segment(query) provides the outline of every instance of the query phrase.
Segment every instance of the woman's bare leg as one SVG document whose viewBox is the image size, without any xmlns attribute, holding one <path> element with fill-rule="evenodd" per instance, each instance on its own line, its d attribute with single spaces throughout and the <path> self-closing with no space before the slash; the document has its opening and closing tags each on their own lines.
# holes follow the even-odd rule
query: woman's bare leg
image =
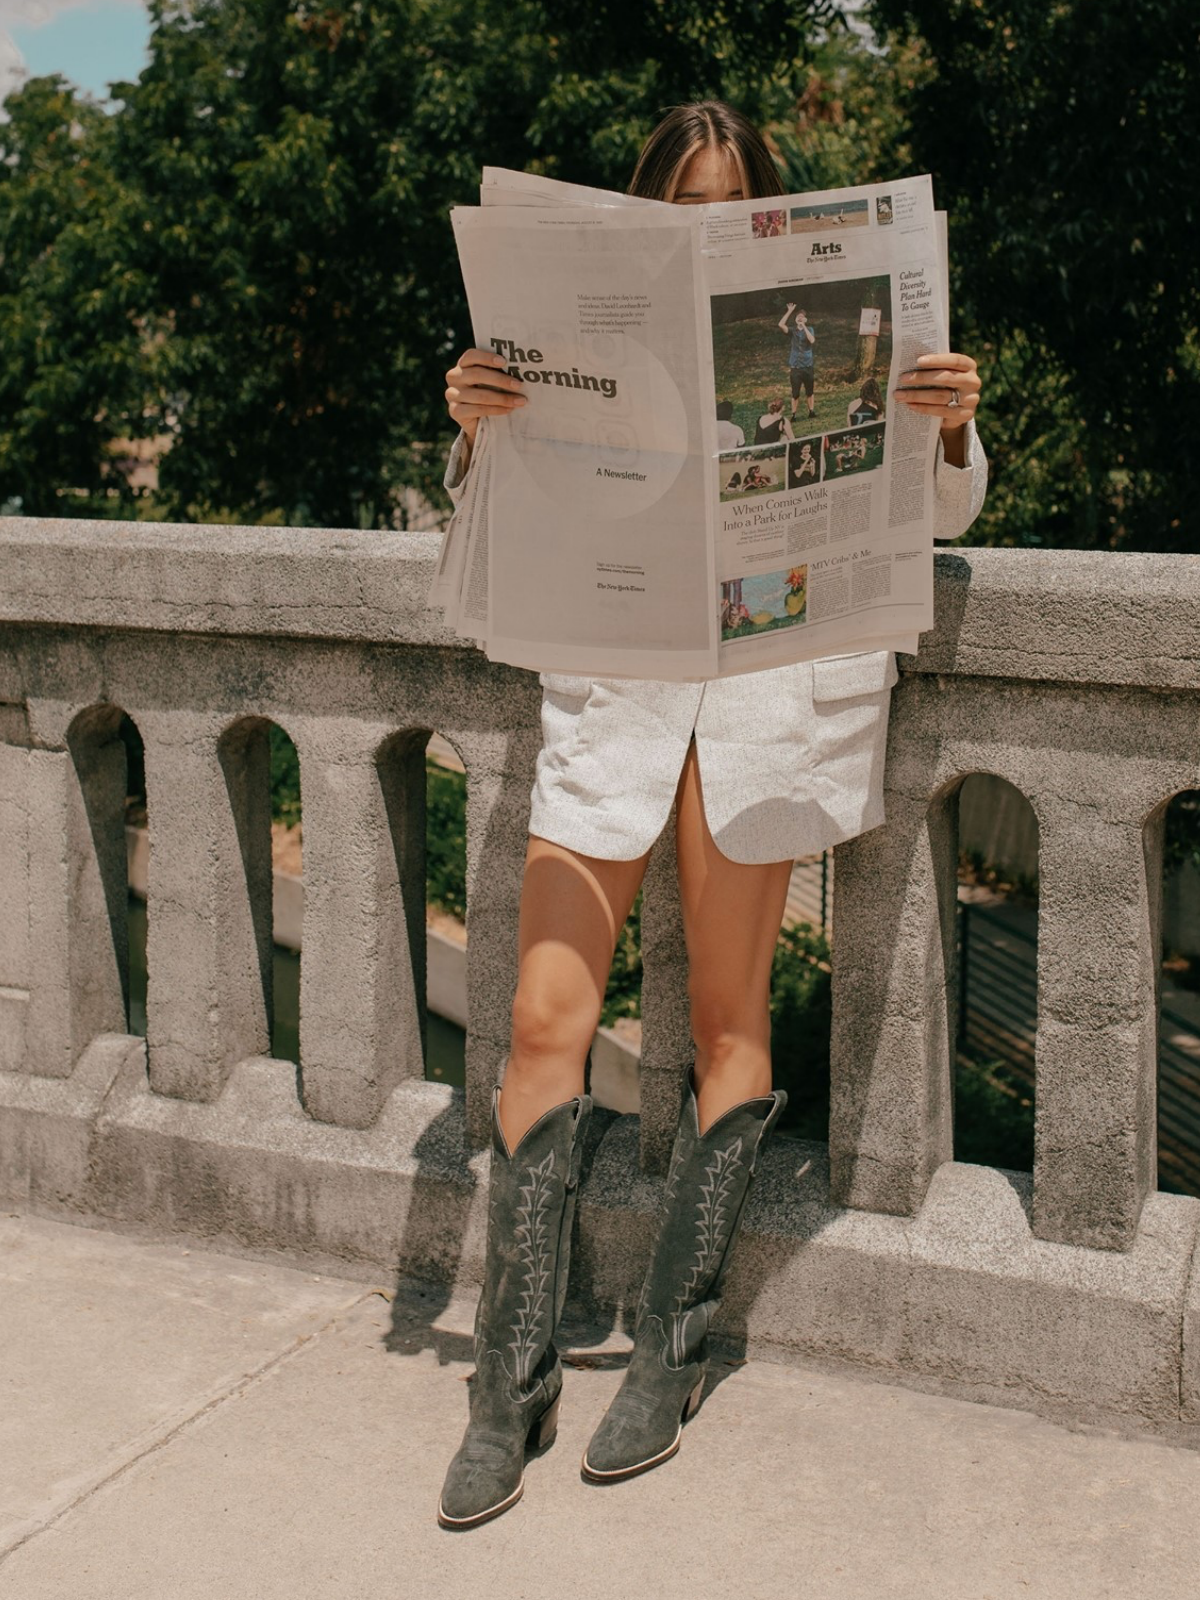
<svg viewBox="0 0 1200 1600">
<path fill-rule="evenodd" d="M 721 854 L 712 838 L 704 813 L 696 746 L 691 743 L 676 796 L 678 876 L 689 965 L 689 990 L 701 1132 L 738 1102 L 769 1093 L 771 1086 L 769 999 L 770 973 L 793 863 L 789 860 L 761 865 L 737 864 Z"/>
<path fill-rule="evenodd" d="M 634 860 L 614 861 L 586 856 L 530 834 L 520 907 L 518 983 L 513 1006 L 510 1052 L 501 1090 L 500 1121 L 509 1150 L 513 1152 L 526 1131 L 549 1109 L 583 1092 L 585 1059 L 598 1023 L 616 942 L 644 875 L 648 854 Z"/>
</svg>

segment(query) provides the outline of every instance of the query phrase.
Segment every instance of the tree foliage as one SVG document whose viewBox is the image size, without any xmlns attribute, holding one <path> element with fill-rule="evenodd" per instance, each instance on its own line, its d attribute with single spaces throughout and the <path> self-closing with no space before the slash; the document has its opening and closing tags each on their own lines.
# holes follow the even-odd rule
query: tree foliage
<svg viewBox="0 0 1200 1600">
<path fill-rule="evenodd" d="M 1137 8 L 1084 0 L 875 0 L 871 15 L 892 39 L 918 34 L 927 63 L 903 98 L 916 162 L 934 173 L 939 201 L 950 208 L 955 300 L 967 338 L 981 342 L 1001 420 L 1000 475 L 1007 491 L 992 499 L 986 524 L 996 539 L 1120 548 L 1194 549 L 1200 458 L 1189 442 L 1200 422 L 1200 257 L 1195 246 L 1200 215 L 1195 178 L 1200 109 L 1195 80 L 1200 18 L 1193 0 L 1148 0 Z M 1032 511 L 1039 526 L 1003 527 Z"/>
<path fill-rule="evenodd" d="M 169 440 L 154 515 L 384 527 L 404 518 L 403 486 L 435 483 L 446 432 L 441 373 L 471 337 L 446 212 L 470 197 L 485 161 L 622 187 L 644 136 L 669 104 L 711 94 L 730 99 L 767 130 L 791 189 L 823 187 L 929 168 L 951 213 L 955 343 L 978 355 L 987 381 L 984 423 L 995 472 L 976 538 L 988 542 L 1190 549 L 1200 461 L 1190 442 L 1200 415 L 1200 273 L 1192 170 L 1200 105 L 1187 80 L 1198 37 L 1192 0 L 1151 0 L 1138 11 L 1087 0 L 873 0 L 884 51 L 838 24 L 832 0 L 620 3 L 604 0 L 585 8 L 549 0 L 153 0 L 150 65 L 109 115 L 56 79 L 33 80 L 9 98 L 0 143 L 0 501 L 49 515 L 66 507 L 129 510 L 130 498 L 108 443 L 121 435 Z"/>
<path fill-rule="evenodd" d="M 107 445 L 137 408 L 142 385 L 142 338 L 135 311 L 143 295 L 120 249 L 129 206 L 114 176 L 111 125 L 100 109 L 56 76 L 33 80 L 7 102 L 8 120 L 0 124 L 0 503 L 38 515 L 61 515 L 60 489 L 68 487 L 87 495 L 121 490 L 124 484 Z"/>
<path fill-rule="evenodd" d="M 173 514 L 198 517 L 229 506 L 246 515 L 325 524 L 387 525 L 397 514 L 399 484 L 430 480 L 445 427 L 441 373 L 470 337 L 447 217 L 450 205 L 470 200 L 484 162 L 560 171 L 580 180 L 623 185 L 642 137 L 668 103 L 694 94 L 729 93 L 762 117 L 782 112 L 799 79 L 804 41 L 829 0 L 781 8 L 744 0 L 711 12 L 680 0 L 643 8 L 568 8 L 559 0 L 521 0 L 499 7 L 475 0 L 154 0 L 151 63 L 137 84 L 120 87 L 125 106 L 117 118 L 118 172 L 144 208 L 134 250 L 136 270 L 152 288 L 146 317 L 162 333 L 154 375 L 156 424 L 175 442 L 162 467 L 162 491 Z"/>
</svg>

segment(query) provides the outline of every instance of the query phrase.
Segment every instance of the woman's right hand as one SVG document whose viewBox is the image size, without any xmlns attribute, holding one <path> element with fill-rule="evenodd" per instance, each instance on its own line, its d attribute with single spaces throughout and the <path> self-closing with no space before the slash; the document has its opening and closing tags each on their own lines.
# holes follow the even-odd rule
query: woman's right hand
<svg viewBox="0 0 1200 1600">
<path fill-rule="evenodd" d="M 447 372 L 446 400 L 451 418 L 465 433 L 469 442 L 473 445 L 479 419 L 484 416 L 503 416 L 527 403 L 520 382 L 509 375 L 503 357 L 494 352 L 473 347 L 463 354 L 456 365 Z"/>
</svg>

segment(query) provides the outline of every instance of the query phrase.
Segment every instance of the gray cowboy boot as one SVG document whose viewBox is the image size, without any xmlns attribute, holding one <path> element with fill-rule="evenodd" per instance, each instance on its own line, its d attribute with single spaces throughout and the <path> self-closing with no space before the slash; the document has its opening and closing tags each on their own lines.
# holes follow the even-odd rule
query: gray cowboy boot
<svg viewBox="0 0 1200 1600">
<path fill-rule="evenodd" d="M 617 1481 L 656 1466 L 678 1451 L 683 1424 L 699 1404 L 707 1366 L 707 1330 L 720 1301 L 720 1288 L 762 1144 L 787 1102 L 782 1090 L 732 1107 L 703 1134 L 699 1133 L 697 1100 L 689 1077 L 665 1190 L 660 1229 L 640 1297 L 631 1360 L 622 1385 L 586 1449 L 582 1467 L 584 1478 L 601 1483 Z"/>
<path fill-rule="evenodd" d="M 440 1499 L 437 1519 L 444 1528 L 463 1529 L 478 1525 L 514 1505 L 523 1493 L 526 1454 L 552 1444 L 556 1431 L 563 1370 L 552 1340 L 566 1297 L 571 1235 L 583 1140 L 592 1102 L 586 1094 L 550 1109 L 526 1133 L 511 1157 L 499 1124 L 499 1091 L 493 1096 L 491 1160 L 485 1278 L 475 1322 L 474 1344 L 476 1369 L 470 1392 L 470 1420 L 461 1446 L 450 1465 Z"/>
</svg>

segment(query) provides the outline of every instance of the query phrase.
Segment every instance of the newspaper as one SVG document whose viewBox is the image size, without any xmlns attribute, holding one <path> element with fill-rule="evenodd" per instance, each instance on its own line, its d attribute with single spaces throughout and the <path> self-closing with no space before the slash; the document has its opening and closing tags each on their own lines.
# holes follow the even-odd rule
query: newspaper
<svg viewBox="0 0 1200 1600">
<path fill-rule="evenodd" d="M 482 642 L 490 658 L 528 668 L 598 677 L 701 680 L 833 655 L 885 648 L 916 649 L 916 634 L 932 625 L 933 468 L 938 426 L 891 399 L 894 385 L 920 354 L 946 348 L 945 232 L 928 177 L 819 193 L 707 206 L 673 206 L 499 169 L 484 170 L 480 205 L 451 213 L 477 344 L 497 351 L 524 386 L 529 404 L 505 418 L 481 423 L 463 496 L 447 534 L 430 597 L 459 633 Z"/>
</svg>

